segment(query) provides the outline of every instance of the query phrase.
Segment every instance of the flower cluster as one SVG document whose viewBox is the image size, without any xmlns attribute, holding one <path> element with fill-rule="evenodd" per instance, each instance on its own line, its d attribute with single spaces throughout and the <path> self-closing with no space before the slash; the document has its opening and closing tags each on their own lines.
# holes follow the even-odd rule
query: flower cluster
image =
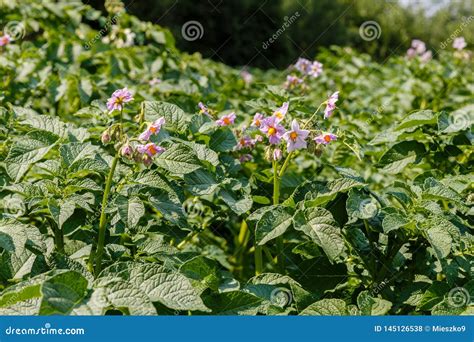
<svg viewBox="0 0 474 342">
<path fill-rule="evenodd" d="M 314 78 L 318 77 L 322 72 L 323 70 L 323 66 L 321 62 L 315 61 L 311 62 L 310 60 L 303 58 L 299 58 L 297 62 L 296 62 L 294 66 L 298 71 L 304 75 L 307 75 Z"/>
<path fill-rule="evenodd" d="M 158 134 L 165 123 L 165 117 L 160 117 L 153 122 L 149 123 L 144 131 L 135 139 L 129 139 L 126 134 L 123 134 L 123 130 L 120 124 L 115 124 L 108 128 L 102 133 L 101 140 L 103 144 L 107 144 L 114 142 L 117 149 L 122 157 L 135 160 L 137 162 L 141 162 L 147 166 L 151 164 L 154 156 L 158 155 L 164 152 L 164 148 L 150 141 L 151 137 Z M 114 91 L 114 92 L 107 102 L 107 107 L 109 111 L 119 110 L 123 110 L 125 104 L 133 100 L 133 94 L 126 88 L 125 88 Z M 129 141 L 135 141 L 140 142 L 137 144 L 133 144 Z"/>
<path fill-rule="evenodd" d="M 410 58 L 414 58 L 418 56 L 419 56 L 422 62 L 426 62 L 429 61 L 432 57 L 432 53 L 431 51 L 426 49 L 426 44 L 422 41 L 417 39 L 413 39 L 415 40 L 412 40 L 411 46 L 407 51 L 407 57 Z"/>
<path fill-rule="evenodd" d="M 4 46 L 10 43 L 12 40 L 10 36 L 11 35 L 5 34 L 2 36 L 0 36 L 0 46 Z"/>
<path fill-rule="evenodd" d="M 304 82 L 306 77 L 316 78 L 320 76 L 323 70 L 323 64 L 317 61 L 311 61 L 305 58 L 299 58 L 293 67 L 298 71 L 300 75 L 291 74 L 287 76 L 287 78 L 284 84 L 284 88 L 291 90 L 296 89 L 294 88 L 300 87 L 303 89 L 307 88 Z"/>
<path fill-rule="evenodd" d="M 274 146 L 274 149 L 268 149 L 267 154 L 267 158 L 274 160 L 279 160 L 282 156 L 282 152 L 278 145 L 283 141 L 286 143 L 286 149 L 289 153 L 299 149 L 306 149 L 308 145 L 308 141 L 311 131 L 302 128 L 296 119 L 292 120 L 290 129 L 286 130 L 282 123 L 287 115 L 289 107 L 289 103 L 285 101 L 282 106 L 276 109 L 271 116 L 267 117 L 260 113 L 256 113 L 253 118 L 251 126 L 256 128 L 267 137 L 269 144 Z M 326 109 L 324 114 L 324 118 L 329 118 L 336 107 L 335 103 L 338 99 L 339 92 L 334 92 L 324 104 L 326 104 Z M 312 139 L 317 144 L 326 145 L 337 138 L 336 135 L 328 132 L 323 132 Z M 252 146 L 257 142 L 245 135 L 238 143 L 239 149 L 244 146 Z"/>
</svg>

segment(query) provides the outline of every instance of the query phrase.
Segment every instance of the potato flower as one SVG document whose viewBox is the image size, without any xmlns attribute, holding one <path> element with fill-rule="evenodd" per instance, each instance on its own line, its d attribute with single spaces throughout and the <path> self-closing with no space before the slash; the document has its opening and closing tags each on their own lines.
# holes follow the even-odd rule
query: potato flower
<svg viewBox="0 0 474 342">
<path fill-rule="evenodd" d="M 270 144 L 278 144 L 281 140 L 282 137 L 285 132 L 285 128 L 281 125 L 280 126 L 278 119 L 274 115 L 263 120 L 260 130 L 263 133 L 268 137 Z"/>
<path fill-rule="evenodd" d="M 256 113 L 254 116 L 253 120 L 251 124 L 251 126 L 260 127 L 262 123 L 262 122 L 265 118 L 263 114 L 259 113 Z"/>
<path fill-rule="evenodd" d="M 276 110 L 273 114 L 273 117 L 275 117 L 277 123 L 283 121 L 288 111 L 289 103 L 290 102 L 284 102 L 281 107 Z"/>
<path fill-rule="evenodd" d="M 133 95 L 126 87 L 125 88 L 116 90 L 114 92 L 107 102 L 107 109 L 111 112 L 114 110 L 123 110 L 124 104 L 130 102 L 134 100 Z"/>
<path fill-rule="evenodd" d="M 291 152 L 297 149 L 301 149 L 307 147 L 306 139 L 311 131 L 300 129 L 298 122 L 295 120 L 293 120 L 291 126 L 291 130 L 283 134 L 283 139 L 287 141 L 287 152 Z"/>
<path fill-rule="evenodd" d="M 149 143 L 145 145 L 137 145 L 136 149 L 140 154 L 145 155 L 145 154 L 149 156 L 150 157 L 154 157 L 152 156 L 158 155 L 164 152 L 166 150 L 165 149 L 153 143 Z"/>
<path fill-rule="evenodd" d="M 0 36 L 0 46 L 4 46 L 10 43 L 11 41 L 11 37 L 7 34 L 2 35 L 4 36 Z"/>
<path fill-rule="evenodd" d="M 222 116 L 222 117 L 215 121 L 215 123 L 219 126 L 228 126 L 232 124 L 234 124 L 234 122 L 236 118 L 236 114 L 234 112 L 227 114 Z"/>
<path fill-rule="evenodd" d="M 314 141 L 318 144 L 322 144 L 326 145 L 330 143 L 332 141 L 337 139 L 337 137 L 335 134 L 331 133 L 323 132 L 323 133 L 315 137 Z"/>
<path fill-rule="evenodd" d="M 467 45 L 466 41 L 465 41 L 464 37 L 458 37 L 456 38 L 455 38 L 452 45 L 454 49 L 459 50 L 459 51 L 464 49 Z"/>
<path fill-rule="evenodd" d="M 161 129 L 161 128 L 165 123 L 165 117 L 161 117 L 159 118 L 149 125 L 147 129 L 139 135 L 139 139 L 141 140 L 148 141 L 152 135 L 154 135 L 158 134 Z"/>
<path fill-rule="evenodd" d="M 336 91 L 331 95 L 325 103 L 326 103 L 326 107 L 324 113 L 324 118 L 326 119 L 331 116 L 333 112 L 336 107 L 336 102 L 338 101 L 339 91 Z"/>
</svg>

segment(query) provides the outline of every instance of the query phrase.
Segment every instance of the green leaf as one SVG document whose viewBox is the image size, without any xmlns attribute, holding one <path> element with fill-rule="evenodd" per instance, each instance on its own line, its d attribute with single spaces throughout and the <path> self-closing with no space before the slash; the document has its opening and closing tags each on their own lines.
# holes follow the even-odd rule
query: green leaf
<svg viewBox="0 0 474 342">
<path fill-rule="evenodd" d="M 219 193 L 220 198 L 238 215 L 242 215 L 251 209 L 253 203 L 250 195 L 246 193 L 243 194 L 241 198 L 238 198 L 236 193 L 225 189 L 221 189 Z"/>
<path fill-rule="evenodd" d="M 61 229 L 66 220 L 73 215 L 76 207 L 74 202 L 68 201 L 58 201 L 54 199 L 50 199 L 48 202 L 48 207 L 51 215 L 54 220 L 58 226 L 59 229 Z"/>
<path fill-rule="evenodd" d="M 203 195 L 209 195 L 213 193 L 217 188 L 219 184 L 217 182 L 213 174 L 203 169 L 199 169 L 195 171 L 184 176 L 184 180 L 186 184 L 186 188 L 194 195 L 200 196 Z"/>
<path fill-rule="evenodd" d="M 201 164 L 192 150 L 188 147 L 183 144 L 173 144 L 172 146 L 156 158 L 154 160 L 155 164 L 160 167 L 175 174 L 185 174 L 190 173 L 200 168 Z"/>
<path fill-rule="evenodd" d="M 269 241 L 283 234 L 288 228 L 292 222 L 292 214 L 289 208 L 280 205 L 275 207 L 270 211 L 265 212 L 257 223 L 255 233 L 255 238 L 258 245 L 264 245 Z"/>
<path fill-rule="evenodd" d="M 120 263 L 110 267 L 103 271 L 103 275 L 119 276 L 123 279 L 128 281 L 135 287 L 147 295 L 152 302 L 159 302 L 168 307 L 175 310 L 190 310 L 209 311 L 202 301 L 197 292 L 186 277 L 178 273 L 168 271 L 162 266 L 155 264 L 148 264 Z"/>
<path fill-rule="evenodd" d="M 455 133 L 466 130 L 472 127 L 474 123 L 474 104 L 471 104 L 460 108 L 450 113 L 442 112 L 438 120 L 438 131 L 441 133 Z"/>
<path fill-rule="evenodd" d="M 65 144 L 60 146 L 59 150 L 63 163 L 68 167 L 72 165 L 75 162 L 86 157 L 93 157 L 95 153 L 96 149 L 94 146 L 89 143 L 71 143 Z"/>
<path fill-rule="evenodd" d="M 31 132 L 21 139 L 15 142 L 11 148 L 5 160 L 7 167 L 7 171 L 9 176 L 17 181 L 25 174 L 31 164 L 33 164 L 42 159 L 50 150 L 55 144 L 58 139 L 54 134 L 46 132 Z"/>
<path fill-rule="evenodd" d="M 240 291 L 232 291 L 213 295 L 206 298 L 205 303 L 210 309 L 211 307 L 213 315 L 254 315 L 258 312 L 260 304 L 264 300 L 252 294 Z"/>
<path fill-rule="evenodd" d="M 165 117 L 165 128 L 176 131 L 181 132 L 185 132 L 187 128 L 188 124 L 188 119 L 184 111 L 176 105 L 171 103 L 156 101 L 144 101 L 143 103 L 146 122 L 147 121 L 151 122 L 156 120 L 161 117 Z"/>
<path fill-rule="evenodd" d="M 419 163 L 426 152 L 425 148 L 423 144 L 415 141 L 405 141 L 399 143 L 395 145 L 386 152 L 381 158 L 378 164 L 383 167 L 382 172 L 386 172 L 392 174 L 396 174 L 401 172 L 404 168 L 410 164 L 415 163 Z"/>
<path fill-rule="evenodd" d="M 307 208 L 308 209 L 298 211 L 293 218 L 293 225 L 295 229 L 303 232 L 313 240 L 317 245 L 321 247 L 329 259 L 329 260 L 334 261 L 343 254 L 345 247 L 344 240 L 342 236 L 341 231 L 330 212 L 323 208 L 317 207 Z"/>
<path fill-rule="evenodd" d="M 237 141 L 234 135 L 230 129 L 226 128 L 224 129 L 218 129 L 212 134 L 210 138 L 209 147 L 213 150 L 217 152 L 225 152 L 230 151 L 237 145 Z"/>
<path fill-rule="evenodd" d="M 145 208 L 142 200 L 137 197 L 132 197 L 128 198 L 124 196 L 118 196 L 115 201 L 116 207 L 117 205 L 119 215 L 122 221 L 126 224 L 128 228 L 134 228 L 138 223 L 140 219 L 145 213 Z"/>
<path fill-rule="evenodd" d="M 400 130 L 409 128 L 418 127 L 424 125 L 436 124 L 437 120 L 437 115 L 430 110 L 424 110 L 416 112 L 410 114 L 402 120 L 400 124 L 394 130 Z"/>
<path fill-rule="evenodd" d="M 450 233 L 444 227 L 440 226 L 436 226 L 429 228 L 426 232 L 427 238 L 429 242 L 433 248 L 439 260 L 442 260 L 448 256 L 451 250 L 452 242 L 452 237 Z"/>
<path fill-rule="evenodd" d="M 41 287 L 42 296 L 39 314 L 42 315 L 66 315 L 70 313 L 75 305 L 82 301 L 87 294 L 88 286 L 88 281 L 80 274 L 74 271 L 66 271 L 66 272 L 55 275 L 44 282 Z"/>
<path fill-rule="evenodd" d="M 407 218 L 405 214 L 399 213 L 393 213 L 386 215 L 383 220 L 382 225 L 383 229 L 386 234 L 393 230 L 397 230 L 402 227 L 406 225 L 410 222 Z"/>
<path fill-rule="evenodd" d="M 343 316 L 348 315 L 346 304 L 343 300 L 337 299 L 323 299 L 310 305 L 299 314 L 302 315 L 313 315 L 334 316 Z"/>
<path fill-rule="evenodd" d="M 388 313 L 392 306 L 391 302 L 380 298 L 372 297 L 368 291 L 363 291 L 358 295 L 357 300 L 358 306 L 362 315 L 371 315 L 369 316 L 378 315 L 384 315 Z"/>
</svg>

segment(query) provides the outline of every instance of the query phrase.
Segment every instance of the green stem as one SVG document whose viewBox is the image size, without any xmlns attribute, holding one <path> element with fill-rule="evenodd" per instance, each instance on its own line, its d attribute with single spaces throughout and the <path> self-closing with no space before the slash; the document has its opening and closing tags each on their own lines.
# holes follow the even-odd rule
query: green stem
<svg viewBox="0 0 474 342">
<path fill-rule="evenodd" d="M 96 260 L 95 271 L 95 275 L 98 276 L 101 270 L 102 266 L 102 258 L 104 249 L 106 230 L 106 209 L 109 195 L 112 184 L 113 178 L 114 173 L 119 159 L 119 154 L 117 153 L 113 160 L 107 179 L 103 196 L 101 208 L 101 213 L 99 223 L 99 233 L 96 254 L 95 256 Z"/>
<path fill-rule="evenodd" d="M 273 204 L 278 206 L 280 197 L 280 176 L 278 172 L 278 161 L 273 161 L 274 184 L 273 191 Z M 284 245 L 283 236 L 279 236 L 276 238 L 277 250 L 278 251 L 277 258 L 277 264 L 279 268 L 281 273 L 284 273 L 285 265 L 285 261 L 283 255 L 283 251 Z M 285 166 L 284 164 L 282 168 Z"/>
<path fill-rule="evenodd" d="M 263 263 L 262 250 L 262 246 L 260 246 L 256 244 L 255 247 L 254 258 L 255 256 L 255 275 L 260 275 L 263 271 Z"/>
</svg>

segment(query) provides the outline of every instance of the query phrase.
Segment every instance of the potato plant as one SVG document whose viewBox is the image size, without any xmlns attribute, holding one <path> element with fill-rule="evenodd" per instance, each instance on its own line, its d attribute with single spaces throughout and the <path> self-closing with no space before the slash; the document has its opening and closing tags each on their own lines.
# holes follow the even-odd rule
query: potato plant
<svg viewBox="0 0 474 342">
<path fill-rule="evenodd" d="M 178 51 L 168 30 L 128 15 L 121 6 L 110 8 L 108 17 L 79 2 L 28 1 L 0 9 L 2 24 L 21 21 L 22 37 L 2 36 L 0 51 L 1 92 L 0 97 L 0 169 L 2 216 L 0 223 L 0 314 L 5 315 L 189 315 L 450 315 L 473 314 L 473 128 L 474 118 L 472 56 L 460 43 L 431 59 L 415 52 L 421 45 L 417 41 L 408 56 L 394 56 L 383 64 L 350 49 L 335 47 L 318 55 L 315 61 L 301 58 L 285 71 L 242 70 Z"/>
</svg>

